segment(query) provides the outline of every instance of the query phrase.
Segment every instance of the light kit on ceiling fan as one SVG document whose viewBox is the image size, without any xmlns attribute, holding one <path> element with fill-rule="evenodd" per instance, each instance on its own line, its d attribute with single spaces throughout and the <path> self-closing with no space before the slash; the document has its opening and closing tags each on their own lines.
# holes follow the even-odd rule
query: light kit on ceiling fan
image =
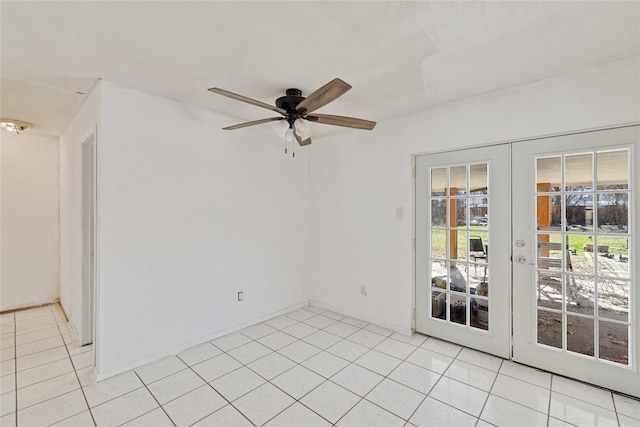
<svg viewBox="0 0 640 427">
<path fill-rule="evenodd" d="M 227 131 L 255 125 L 276 121 L 273 127 L 274 132 L 279 136 L 285 139 L 285 153 L 287 152 L 286 145 L 296 139 L 301 147 L 311 144 L 311 129 L 309 122 L 367 130 L 372 130 L 377 122 L 349 117 L 323 114 L 309 114 L 339 97 L 352 87 L 340 79 L 336 78 L 315 91 L 306 98 L 302 96 L 302 90 L 291 88 L 286 90 L 286 95 L 277 99 L 274 106 L 215 87 L 208 90 L 214 93 L 280 113 L 282 117 L 275 117 L 248 122 L 223 128 Z"/>
<path fill-rule="evenodd" d="M 294 127 L 297 134 L 304 140 L 310 138 L 311 134 L 311 129 L 309 125 L 303 119 L 299 118 L 294 121 Z"/>
<path fill-rule="evenodd" d="M 289 129 L 290 128 L 288 122 L 283 118 L 283 119 L 278 121 L 273 127 L 274 131 L 279 137 L 284 138 L 286 133 Z"/>
<path fill-rule="evenodd" d="M 14 119 L 4 118 L 0 118 L 0 127 L 1 127 L 9 131 L 14 132 L 19 135 L 19 133 L 27 129 L 34 127 L 33 124 L 25 121 Z"/>
</svg>

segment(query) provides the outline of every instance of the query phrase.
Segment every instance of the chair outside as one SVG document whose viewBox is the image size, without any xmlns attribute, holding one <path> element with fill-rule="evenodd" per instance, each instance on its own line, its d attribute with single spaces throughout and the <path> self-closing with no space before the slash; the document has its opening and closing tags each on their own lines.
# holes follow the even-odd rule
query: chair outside
<svg viewBox="0 0 640 427">
<path fill-rule="evenodd" d="M 475 264 L 479 258 L 487 262 L 487 253 L 481 237 L 479 236 L 470 236 L 469 241 L 469 249 L 470 255 Z M 477 278 L 477 263 L 474 266 L 474 272 Z M 485 267 L 485 273 L 486 271 L 486 265 Z"/>
</svg>

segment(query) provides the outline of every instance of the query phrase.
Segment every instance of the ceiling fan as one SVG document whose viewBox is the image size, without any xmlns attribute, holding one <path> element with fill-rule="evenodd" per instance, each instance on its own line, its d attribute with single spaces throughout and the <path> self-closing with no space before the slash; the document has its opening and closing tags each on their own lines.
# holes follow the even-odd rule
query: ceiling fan
<svg viewBox="0 0 640 427">
<path fill-rule="evenodd" d="M 294 137 L 302 147 L 311 144 L 310 127 L 305 121 L 366 130 L 371 130 L 375 127 L 376 122 L 349 117 L 323 114 L 310 114 L 339 97 L 349 90 L 351 86 L 340 79 L 336 78 L 315 91 L 306 98 L 302 96 L 301 90 L 292 88 L 286 90 L 286 95 L 276 99 L 274 106 L 215 87 L 208 90 L 214 93 L 280 113 L 283 117 L 274 117 L 247 122 L 223 128 L 227 131 L 274 121 L 280 121 L 273 129 L 288 142 L 292 142 Z"/>
</svg>

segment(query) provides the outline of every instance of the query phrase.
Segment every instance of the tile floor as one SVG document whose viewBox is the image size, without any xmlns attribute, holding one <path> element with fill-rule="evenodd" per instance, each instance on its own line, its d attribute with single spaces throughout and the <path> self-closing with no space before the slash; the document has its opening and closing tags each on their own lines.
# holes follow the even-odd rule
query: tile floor
<svg viewBox="0 0 640 427">
<path fill-rule="evenodd" d="M 640 426 L 640 401 L 526 367 L 466 348 L 423 335 L 403 336 L 378 326 L 313 307 L 298 310 L 187 350 L 182 353 L 96 383 L 91 379 L 92 348 L 74 345 L 58 304 L 1 315 L 1 426 L 35 427 L 40 426 L 250 426 L 254 425 L 303 427 L 322 426 L 550 426 Z"/>
</svg>

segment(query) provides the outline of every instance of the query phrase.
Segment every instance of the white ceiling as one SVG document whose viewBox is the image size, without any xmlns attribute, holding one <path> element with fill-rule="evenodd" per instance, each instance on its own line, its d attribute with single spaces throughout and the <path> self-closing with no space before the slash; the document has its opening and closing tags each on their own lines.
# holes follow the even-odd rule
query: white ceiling
<svg viewBox="0 0 640 427">
<path fill-rule="evenodd" d="M 378 121 L 408 115 L 437 105 L 607 63 L 640 54 L 640 2 L 523 1 L 469 2 L 441 1 L 409 2 L 387 1 L 353 2 L 302 1 L 294 2 L 146 1 L 0 2 L 1 35 L 1 116 L 35 122 L 37 132 L 59 134 L 81 104 L 85 95 L 101 79 L 227 114 L 230 124 L 272 116 L 268 111 L 207 92 L 207 88 L 217 86 L 270 104 L 290 86 L 309 93 L 337 76 L 354 86 L 352 90 L 320 111 L 324 113 L 347 115 Z"/>
</svg>

